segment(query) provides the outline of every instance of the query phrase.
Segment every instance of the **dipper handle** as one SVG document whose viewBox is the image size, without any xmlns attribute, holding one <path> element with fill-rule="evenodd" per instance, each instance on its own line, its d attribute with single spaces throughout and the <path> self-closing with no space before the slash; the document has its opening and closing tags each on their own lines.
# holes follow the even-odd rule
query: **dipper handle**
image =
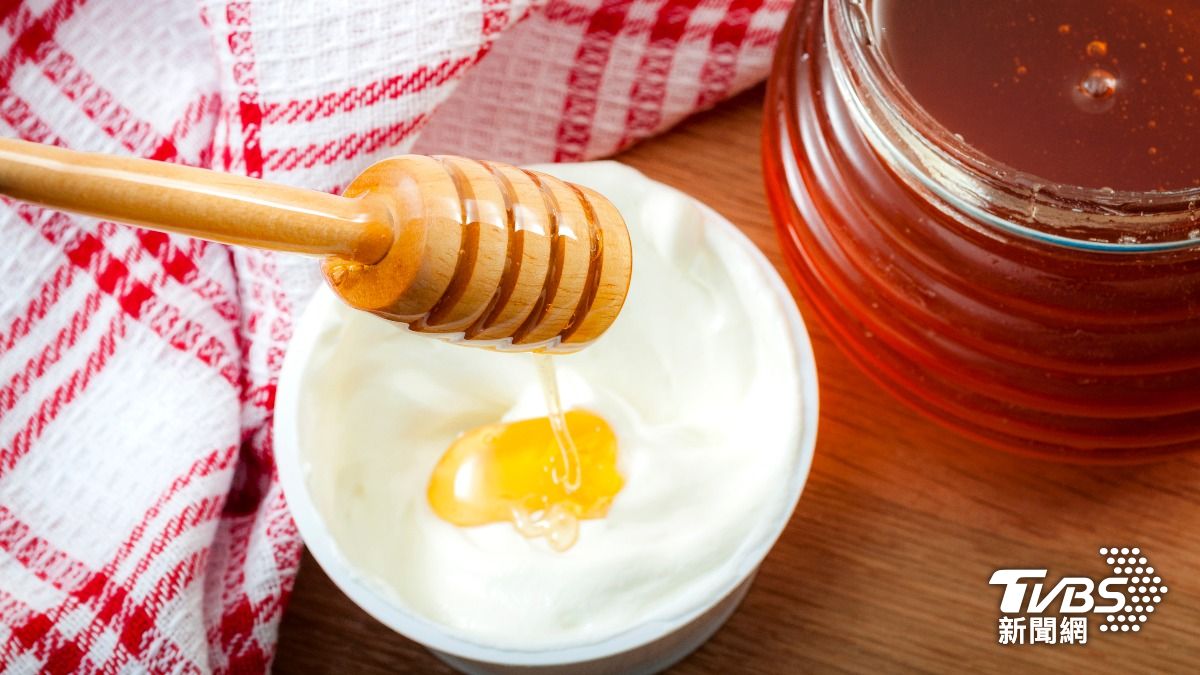
<svg viewBox="0 0 1200 675">
<path fill-rule="evenodd" d="M 335 255 L 371 264 L 383 258 L 393 242 L 393 230 L 387 206 L 373 199 L 352 199 L 228 174 L 158 161 L 82 152 L 9 138 L 0 138 L 0 193 L 19 200 L 62 210 L 226 243 L 309 254 Z"/>
</svg>

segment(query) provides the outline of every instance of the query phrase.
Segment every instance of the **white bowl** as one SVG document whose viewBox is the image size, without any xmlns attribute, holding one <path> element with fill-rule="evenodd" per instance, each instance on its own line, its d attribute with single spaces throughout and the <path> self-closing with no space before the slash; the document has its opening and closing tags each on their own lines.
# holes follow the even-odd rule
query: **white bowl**
<svg viewBox="0 0 1200 675">
<path fill-rule="evenodd" d="M 369 614 L 392 629 L 425 646 L 454 667 L 472 673 L 650 673 L 666 668 L 698 648 L 727 620 L 747 592 L 757 568 L 789 520 L 807 477 L 815 446 L 818 418 L 818 390 L 814 356 L 804 324 L 785 283 L 767 259 L 735 226 L 707 206 L 697 203 L 705 218 L 706 233 L 718 255 L 732 263 L 759 271 L 764 286 L 773 294 L 776 317 L 761 318 L 783 322 L 791 336 L 794 363 L 801 389 L 800 431 L 795 472 L 788 484 L 789 508 L 782 510 L 769 536 L 759 546 L 746 552 L 725 584 L 705 602 L 684 613 L 665 619 L 645 621 L 605 640 L 570 647 L 535 651 L 505 649 L 479 644 L 452 635 L 437 624 L 415 614 L 389 599 L 342 556 L 313 500 L 304 475 L 299 430 L 300 384 L 321 329 L 316 317 L 324 314 L 322 304 L 339 302 L 328 289 L 321 288 L 301 317 L 289 346 L 279 380 L 274 423 L 275 455 L 282 484 L 294 521 L 313 556 L 336 585 Z"/>
</svg>

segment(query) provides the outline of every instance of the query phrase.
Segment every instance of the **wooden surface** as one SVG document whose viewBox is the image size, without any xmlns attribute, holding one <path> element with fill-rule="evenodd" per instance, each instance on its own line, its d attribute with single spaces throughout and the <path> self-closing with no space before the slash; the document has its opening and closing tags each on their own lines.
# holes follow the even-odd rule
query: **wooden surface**
<svg viewBox="0 0 1200 675">
<path fill-rule="evenodd" d="M 842 355 L 799 297 L 815 345 L 821 386 L 821 419 L 816 459 L 795 516 L 764 565 L 743 606 L 711 641 L 673 670 L 679 673 L 869 672 L 873 671 L 996 672 L 1038 670 L 1116 673 L 1197 672 L 1200 655 L 1200 458 L 1189 458 L 1151 466 L 1110 468 L 1057 465 L 1001 454 L 958 437 L 914 415 L 871 382 Z M 1101 546 L 1140 546 L 1170 590 L 1140 633 L 1102 634 L 1092 617 L 1088 645 L 997 645 L 1000 589 L 987 584 L 997 568 L 1049 568 L 1051 577 L 1078 575 L 1103 578 L 1109 570 L 1096 553 Z M 650 176 L 700 197 L 745 231 L 780 269 L 784 267 L 763 193 L 759 160 L 761 91 L 755 90 L 619 157 Z M 276 672 L 450 672 L 427 652 L 368 617 L 338 591 L 307 555 L 282 625 Z"/>
</svg>

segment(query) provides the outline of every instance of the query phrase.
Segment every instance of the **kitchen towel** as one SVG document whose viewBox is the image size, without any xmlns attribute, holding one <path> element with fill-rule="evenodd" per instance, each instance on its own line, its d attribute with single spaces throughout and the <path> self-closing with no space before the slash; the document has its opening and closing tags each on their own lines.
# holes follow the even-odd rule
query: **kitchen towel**
<svg viewBox="0 0 1200 675">
<path fill-rule="evenodd" d="M 0 216 L 0 672 L 260 672 L 267 669 L 302 547 L 274 473 L 271 424 L 276 378 L 298 308 L 318 282 L 315 261 L 226 247 L 3 201 Z M 763 0 L 31 0 L 0 2 L 0 133 L 83 150 L 140 155 L 335 192 L 373 161 L 404 152 L 453 153 L 512 162 L 573 161 L 609 155 L 761 80 L 790 2 Z"/>
</svg>

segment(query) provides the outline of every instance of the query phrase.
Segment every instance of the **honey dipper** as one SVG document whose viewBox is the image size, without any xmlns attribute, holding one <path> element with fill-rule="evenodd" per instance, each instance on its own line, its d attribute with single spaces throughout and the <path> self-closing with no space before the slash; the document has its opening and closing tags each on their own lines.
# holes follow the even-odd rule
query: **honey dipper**
<svg viewBox="0 0 1200 675">
<path fill-rule="evenodd" d="M 348 185 L 341 196 L 164 162 L 81 152 L 0 137 L 0 195 L 53 208 L 231 244 L 324 256 L 323 271 L 334 292 L 351 306 L 409 326 L 414 331 L 501 349 L 558 353 L 576 351 L 600 336 L 612 323 L 623 305 L 631 273 L 631 248 L 625 224 L 615 207 L 598 193 L 531 170 L 451 156 L 401 156 L 374 163 Z"/>
</svg>

